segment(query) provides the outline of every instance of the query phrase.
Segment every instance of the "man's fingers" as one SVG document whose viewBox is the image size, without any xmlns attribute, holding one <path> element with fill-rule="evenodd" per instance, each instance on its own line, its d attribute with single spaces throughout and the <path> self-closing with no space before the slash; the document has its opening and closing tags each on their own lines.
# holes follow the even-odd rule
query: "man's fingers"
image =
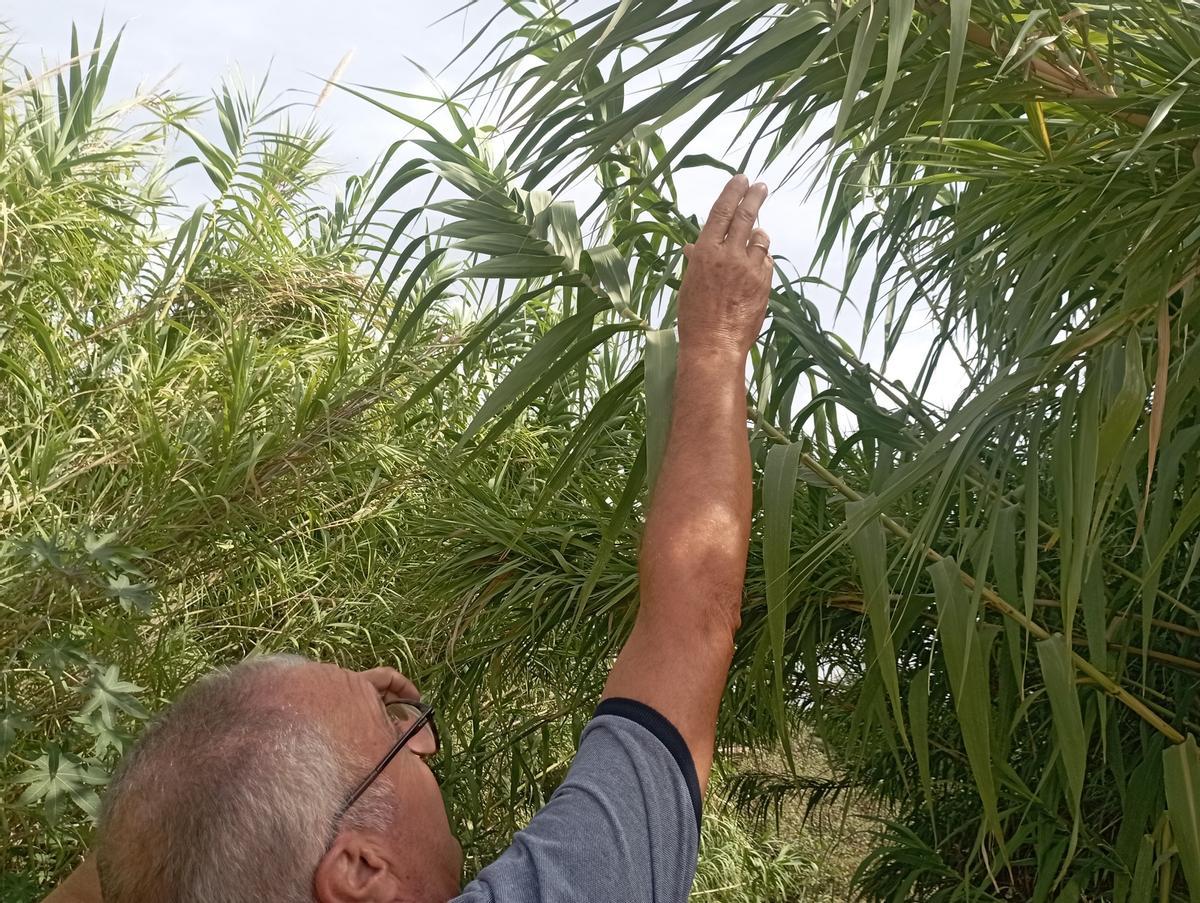
<svg viewBox="0 0 1200 903">
<path fill-rule="evenodd" d="M 758 217 L 760 209 L 767 196 L 768 190 L 764 183 L 759 182 L 754 184 L 748 189 L 734 215 L 727 234 L 726 241 L 737 247 L 743 247 L 748 241 Z"/>
<path fill-rule="evenodd" d="M 385 667 L 380 667 L 361 672 L 375 688 L 386 703 L 403 699 L 412 700 L 419 700 L 421 695 L 414 683 L 396 669 Z"/>
<path fill-rule="evenodd" d="M 770 242 L 770 238 L 767 232 L 760 228 L 755 228 L 750 234 L 747 246 L 747 250 L 753 259 L 760 259 L 769 256 Z"/>
<path fill-rule="evenodd" d="M 745 175 L 739 174 L 728 182 L 711 209 L 709 217 L 701 231 L 699 240 L 712 243 L 719 243 L 725 240 L 735 214 L 748 189 L 748 181 Z"/>
</svg>

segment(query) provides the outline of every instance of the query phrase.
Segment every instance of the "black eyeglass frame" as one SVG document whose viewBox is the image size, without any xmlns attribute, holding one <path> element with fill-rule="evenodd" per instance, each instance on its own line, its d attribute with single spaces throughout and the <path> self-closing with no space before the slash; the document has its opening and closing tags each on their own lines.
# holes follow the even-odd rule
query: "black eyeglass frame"
<svg viewBox="0 0 1200 903">
<path fill-rule="evenodd" d="M 433 706 L 418 700 L 403 699 L 393 701 L 387 705 L 407 705 L 421 713 L 414 721 L 400 736 L 386 754 L 350 795 L 339 811 L 335 819 L 335 826 L 369 788 L 402 749 L 423 729 L 428 726 L 432 734 L 434 742 L 434 752 L 421 758 L 427 758 L 438 753 L 440 749 L 440 739 L 434 718 Z"/>
</svg>

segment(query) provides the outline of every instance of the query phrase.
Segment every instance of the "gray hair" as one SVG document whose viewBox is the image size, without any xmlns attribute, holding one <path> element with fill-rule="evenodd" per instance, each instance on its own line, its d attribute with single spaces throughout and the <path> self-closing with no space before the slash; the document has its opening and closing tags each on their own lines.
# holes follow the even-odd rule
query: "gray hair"
<svg viewBox="0 0 1200 903">
<path fill-rule="evenodd" d="M 106 794 L 101 812 L 98 864 L 105 903 L 145 903 L 168 900 L 176 903 L 313 902 L 313 873 L 332 839 L 335 818 L 348 792 L 348 777 L 357 767 L 320 727 L 264 704 L 264 677 L 305 663 L 296 656 L 258 657 L 206 676 L 189 688 L 142 736 L 124 760 Z M 386 831 L 391 818 L 381 793 L 367 793 L 345 817 L 344 826 Z"/>
</svg>

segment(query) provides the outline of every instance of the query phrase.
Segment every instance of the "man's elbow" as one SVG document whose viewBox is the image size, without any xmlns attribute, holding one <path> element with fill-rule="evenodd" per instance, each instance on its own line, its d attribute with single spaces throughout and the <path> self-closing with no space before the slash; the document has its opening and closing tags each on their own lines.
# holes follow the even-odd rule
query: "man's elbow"
<svg viewBox="0 0 1200 903">
<path fill-rule="evenodd" d="M 650 617 L 675 631 L 694 631 L 710 635 L 717 640 L 731 642 L 741 625 L 743 594 L 743 585 L 740 575 L 735 579 L 728 575 L 718 576 L 705 573 L 704 569 L 698 568 L 690 573 L 682 573 L 667 571 L 656 572 L 652 569 L 642 576 L 640 618 Z"/>
</svg>

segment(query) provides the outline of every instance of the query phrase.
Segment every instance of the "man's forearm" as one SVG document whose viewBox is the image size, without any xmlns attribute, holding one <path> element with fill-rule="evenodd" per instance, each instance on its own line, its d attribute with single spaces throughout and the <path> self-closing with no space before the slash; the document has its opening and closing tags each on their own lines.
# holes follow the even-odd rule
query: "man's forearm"
<svg viewBox="0 0 1200 903">
<path fill-rule="evenodd" d="M 695 244 L 684 248 L 689 261 L 679 296 L 679 355 L 668 443 L 650 503 L 640 558 L 640 605 L 634 628 L 613 667 L 604 695 L 629 697 L 651 706 L 675 725 L 689 748 L 703 788 L 712 765 L 717 715 L 733 652 L 733 638 L 738 626 L 751 518 L 751 469 L 746 425 L 745 362 L 763 324 L 771 277 L 768 236 L 753 225 L 766 194 L 765 184 L 750 185 L 740 174 L 725 186 Z"/>
<path fill-rule="evenodd" d="M 716 353 L 693 354 L 681 350 L 667 448 L 650 504 L 640 558 L 640 605 L 635 626 L 611 673 L 604 695 L 639 698 L 675 722 L 691 752 L 701 787 L 705 787 L 712 764 L 715 727 L 738 626 L 748 544 L 752 485 L 746 421 L 744 358 Z"/>
<path fill-rule="evenodd" d="M 682 629 L 714 630 L 732 636 L 739 622 L 749 534 L 751 503 L 751 469 L 746 423 L 744 356 L 735 351 L 683 350 L 679 358 L 667 451 L 650 504 L 641 555 L 642 617 L 667 619 Z"/>
</svg>

